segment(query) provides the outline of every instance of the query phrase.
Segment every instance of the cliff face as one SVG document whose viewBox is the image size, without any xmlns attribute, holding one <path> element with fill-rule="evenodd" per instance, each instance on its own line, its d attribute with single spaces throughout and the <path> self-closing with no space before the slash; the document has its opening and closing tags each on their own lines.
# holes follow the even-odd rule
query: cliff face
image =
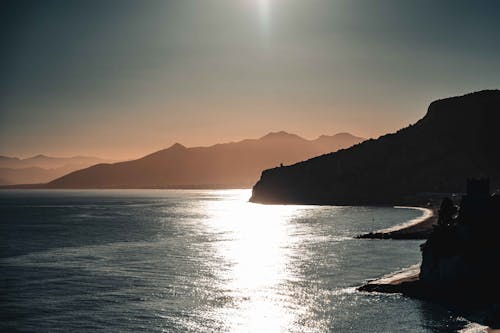
<svg viewBox="0 0 500 333">
<path fill-rule="evenodd" d="M 375 140 L 368 140 L 350 148 L 321 156 L 289 166 L 265 170 L 254 187 L 251 201 L 265 203 L 336 204 L 391 204 L 402 202 L 407 198 L 421 192 L 461 192 L 464 177 L 488 175 L 492 178 L 494 188 L 498 187 L 500 178 L 500 156 L 498 152 L 498 126 L 500 118 L 500 90 L 486 90 L 458 97 L 443 99 L 431 103 L 425 116 L 415 124 L 391 134 L 385 135 Z"/>
<path fill-rule="evenodd" d="M 245 140 L 239 142 L 220 144 L 208 147 L 197 147 L 187 148 L 180 144 L 176 144 L 166 149 L 158 151 L 139 159 L 130 161 L 111 164 L 100 164 L 71 173 L 42 186 L 49 188 L 232 188 L 251 187 L 258 178 L 261 170 L 282 163 L 292 163 L 324 153 L 348 147 L 365 139 L 343 133 L 338 135 L 328 136 L 323 136 L 315 140 L 307 140 L 298 136 L 284 132 L 270 133 L 259 139 Z"/>
</svg>

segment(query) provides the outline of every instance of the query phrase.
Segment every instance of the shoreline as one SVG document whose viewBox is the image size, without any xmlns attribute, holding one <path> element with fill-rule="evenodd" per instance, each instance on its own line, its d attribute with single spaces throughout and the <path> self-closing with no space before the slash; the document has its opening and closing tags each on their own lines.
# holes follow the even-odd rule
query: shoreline
<svg viewBox="0 0 500 333">
<path fill-rule="evenodd" d="M 374 292 L 390 294 L 399 293 L 406 297 L 440 303 L 453 308 L 457 311 L 462 311 L 467 308 L 470 304 L 457 302 L 457 299 L 450 298 L 430 290 L 421 282 L 419 277 L 420 269 L 420 264 L 416 264 L 411 266 L 389 274 L 385 275 L 378 279 L 370 280 L 356 289 L 361 292 Z M 474 329 L 472 332 L 500 333 L 500 326 L 497 326 L 498 320 L 498 310 L 495 305 L 489 304 L 482 311 L 486 310 L 486 314 L 479 315 L 475 313 L 466 310 L 462 315 L 471 322 L 463 332 L 470 332 L 470 329 Z"/>
<path fill-rule="evenodd" d="M 420 268 L 420 264 L 416 264 L 409 267 L 385 275 L 380 278 L 368 281 L 368 282 L 358 288 L 359 291 L 373 292 L 390 293 L 401 293 L 405 294 L 409 285 L 413 284 L 418 283 L 419 279 Z"/>
<path fill-rule="evenodd" d="M 356 236 L 355 238 L 362 239 L 427 239 L 437 222 L 438 217 L 436 213 L 437 207 L 432 207 L 430 208 L 414 206 L 394 206 L 394 208 L 409 208 L 423 211 L 423 215 L 412 220 L 387 228 L 374 231 Z"/>
</svg>

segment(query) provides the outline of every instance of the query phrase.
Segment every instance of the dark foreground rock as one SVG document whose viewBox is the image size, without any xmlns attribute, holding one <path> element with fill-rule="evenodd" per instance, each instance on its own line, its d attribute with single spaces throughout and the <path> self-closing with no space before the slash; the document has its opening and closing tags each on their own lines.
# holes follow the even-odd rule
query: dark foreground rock
<svg viewBox="0 0 500 333">
<path fill-rule="evenodd" d="M 444 303 L 461 311 L 473 313 L 476 321 L 482 321 L 491 327 L 500 328 L 500 247 L 498 241 L 500 234 L 500 195 L 496 194 L 490 195 L 489 179 L 468 179 L 466 193 L 462 198 L 458 207 L 449 197 L 443 200 L 439 210 L 438 221 L 428 239 L 422 246 L 422 264 L 401 272 L 370 282 L 358 289 L 362 291 L 372 291 L 404 294 L 410 296 Z"/>
</svg>

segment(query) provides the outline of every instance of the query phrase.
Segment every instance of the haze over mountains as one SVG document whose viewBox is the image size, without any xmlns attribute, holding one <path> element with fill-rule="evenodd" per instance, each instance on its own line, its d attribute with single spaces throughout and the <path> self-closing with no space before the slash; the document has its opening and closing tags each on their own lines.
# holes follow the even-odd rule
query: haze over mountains
<svg viewBox="0 0 500 333">
<path fill-rule="evenodd" d="M 250 187 L 257 181 L 262 170 L 274 166 L 293 163 L 322 154 L 351 146 L 365 140 L 347 133 L 341 133 L 331 136 L 323 135 L 314 140 L 308 140 L 296 135 L 281 131 L 270 133 L 258 139 L 249 139 L 237 142 L 218 144 L 208 147 L 195 147 L 189 148 L 177 143 L 166 149 L 161 150 L 136 160 L 110 164 L 100 164 L 81 170 L 76 171 L 52 181 L 44 186 L 50 188 L 241 188 Z"/>
<path fill-rule="evenodd" d="M 87 167 L 98 163 L 109 162 L 109 160 L 93 157 L 85 156 L 63 157 L 53 157 L 42 155 L 37 155 L 32 157 L 23 159 L 15 157 L 0 156 L 0 185 L 24 184 L 35 183 L 44 183 L 52 180 L 73 171 Z"/>
<path fill-rule="evenodd" d="M 491 177 L 493 189 L 500 186 L 499 122 L 500 118 L 500 90 L 486 90 L 466 95 L 434 101 L 429 107 L 426 115 L 416 123 L 395 133 L 386 135 L 374 140 L 369 140 L 348 149 L 318 157 L 286 167 L 269 169 L 264 171 L 261 178 L 253 189 L 252 201 L 264 203 L 339 204 L 391 204 L 403 202 L 408 198 L 423 192 L 464 192 L 465 177 Z"/>
</svg>

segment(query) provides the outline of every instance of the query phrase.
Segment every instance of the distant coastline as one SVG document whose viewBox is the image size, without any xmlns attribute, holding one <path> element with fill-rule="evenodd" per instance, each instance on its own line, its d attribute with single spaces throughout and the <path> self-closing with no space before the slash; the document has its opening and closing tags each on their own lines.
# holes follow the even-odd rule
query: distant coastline
<svg viewBox="0 0 500 333">
<path fill-rule="evenodd" d="M 5 185 L 0 186 L 0 190 L 19 189 L 48 190 L 163 190 L 218 190 L 241 189 L 250 190 L 252 186 L 246 186 L 216 185 L 218 184 L 210 185 L 202 185 L 204 186 L 196 185 L 170 186 L 139 186 L 135 187 L 129 186 L 100 187 L 93 186 L 85 187 L 58 187 L 52 186 L 45 184 L 27 184 Z"/>
<path fill-rule="evenodd" d="M 65 173 L 47 180 L 18 177 L 15 182 L 11 181 L 0 185 L 12 185 L 16 188 L 73 188 L 77 189 L 124 188 L 214 189 L 243 188 L 251 188 L 259 178 L 262 170 L 275 166 L 289 165 L 312 157 L 350 147 L 366 139 L 345 132 L 332 135 L 322 135 L 315 139 L 309 140 L 294 134 L 281 131 L 269 133 L 257 139 L 247 139 L 236 142 L 230 142 L 198 147 L 187 147 L 177 143 L 165 149 L 159 150 L 137 159 L 112 163 L 97 163 Z M 4 178 L 0 172 L 0 178 Z"/>
</svg>

